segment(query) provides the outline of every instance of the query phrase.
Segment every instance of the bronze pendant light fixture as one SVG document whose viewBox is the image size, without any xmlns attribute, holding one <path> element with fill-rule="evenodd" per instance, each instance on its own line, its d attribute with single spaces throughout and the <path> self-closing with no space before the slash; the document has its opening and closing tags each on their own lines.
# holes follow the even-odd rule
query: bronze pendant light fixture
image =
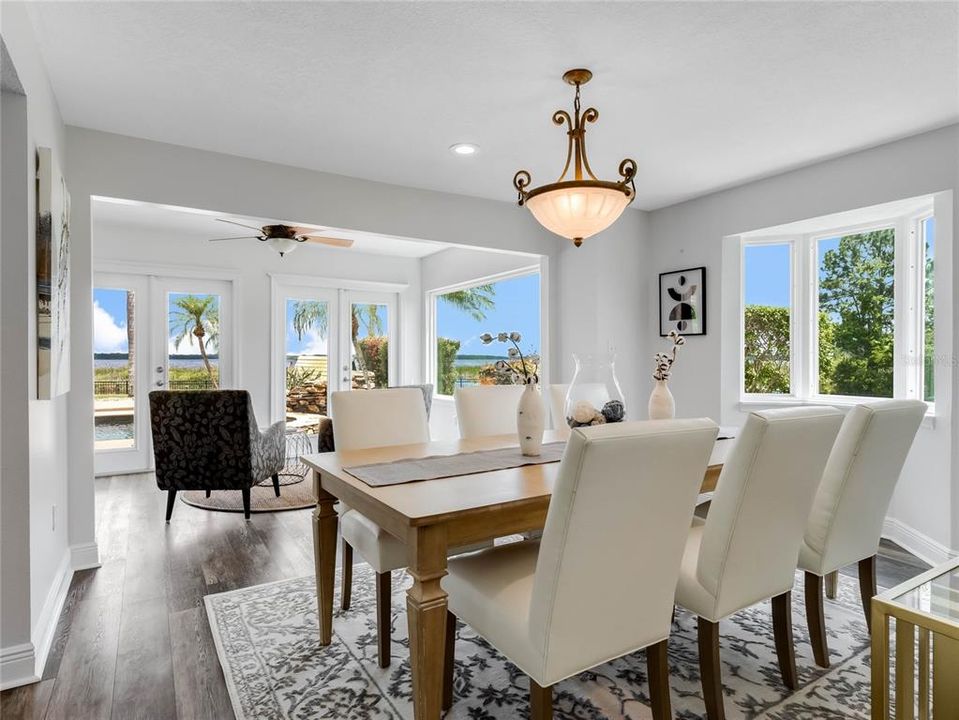
<svg viewBox="0 0 959 720">
<path fill-rule="evenodd" d="M 585 139 L 586 123 L 595 123 L 600 115 L 592 106 L 581 112 L 579 88 L 593 77 L 589 69 L 571 69 L 563 75 L 564 82 L 575 86 L 574 111 L 573 118 L 565 110 L 558 110 L 551 116 L 555 125 L 567 125 L 568 149 L 566 161 L 560 177 L 556 182 L 527 190 L 531 182 L 530 172 L 522 169 L 515 174 L 513 183 L 518 193 L 518 204 L 527 206 L 539 223 L 552 232 L 573 241 L 575 246 L 580 246 L 584 239 L 598 233 L 612 225 L 634 198 L 636 193 L 634 180 L 637 169 L 636 161 L 628 158 L 621 161 L 618 172 L 622 179 L 618 182 L 598 180 L 590 168 L 586 152 Z M 573 178 L 566 179 L 572 164 Z"/>
</svg>

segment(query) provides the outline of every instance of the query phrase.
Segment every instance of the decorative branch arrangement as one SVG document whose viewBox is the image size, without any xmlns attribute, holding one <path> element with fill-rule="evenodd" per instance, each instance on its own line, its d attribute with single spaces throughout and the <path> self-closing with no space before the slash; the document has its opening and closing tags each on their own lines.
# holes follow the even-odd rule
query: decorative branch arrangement
<svg viewBox="0 0 959 720">
<path fill-rule="evenodd" d="M 539 367 L 539 358 L 534 355 L 524 356 L 518 344 L 522 339 L 521 334 L 515 331 L 509 333 L 501 332 L 494 336 L 489 333 L 480 334 L 480 339 L 484 345 L 488 345 L 495 341 L 512 344 L 508 351 L 509 360 L 499 360 L 494 363 L 494 368 L 500 373 L 512 377 L 514 383 L 518 382 L 528 385 L 534 385 L 539 383 L 538 371 Z"/>
<path fill-rule="evenodd" d="M 656 353 L 654 358 L 655 368 L 652 376 L 654 380 L 661 381 L 667 381 L 671 375 L 672 371 L 672 367 L 676 360 L 678 348 L 686 343 L 685 338 L 673 329 L 667 336 L 673 343 L 671 353 L 661 352 Z"/>
</svg>

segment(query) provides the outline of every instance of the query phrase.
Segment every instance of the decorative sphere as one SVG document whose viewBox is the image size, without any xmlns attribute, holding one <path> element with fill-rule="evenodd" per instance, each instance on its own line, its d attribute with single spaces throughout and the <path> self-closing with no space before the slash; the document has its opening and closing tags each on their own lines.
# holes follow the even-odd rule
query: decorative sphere
<svg viewBox="0 0 959 720">
<path fill-rule="evenodd" d="M 606 422 L 613 423 L 623 421 L 625 416 L 625 410 L 623 402 L 619 400 L 610 400 L 604 404 L 601 412 Z"/>
<path fill-rule="evenodd" d="M 588 401 L 582 400 L 575 403 L 572 409 L 572 418 L 576 423 L 586 424 L 590 423 L 598 410 Z"/>
</svg>

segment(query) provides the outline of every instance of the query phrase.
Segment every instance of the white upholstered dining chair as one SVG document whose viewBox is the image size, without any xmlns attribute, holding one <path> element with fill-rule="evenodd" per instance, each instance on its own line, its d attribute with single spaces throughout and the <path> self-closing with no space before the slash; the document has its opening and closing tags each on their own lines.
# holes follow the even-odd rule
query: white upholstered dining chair
<svg viewBox="0 0 959 720">
<path fill-rule="evenodd" d="M 337 450 L 353 450 L 394 445 L 428 443 L 430 438 L 423 393 L 419 388 L 399 388 L 395 389 L 342 391 L 331 393 L 330 400 L 333 422 L 334 443 Z M 357 551 L 376 571 L 376 597 L 379 665 L 384 668 L 390 664 L 390 628 L 391 570 L 407 567 L 407 549 L 405 544 L 388 533 L 361 513 L 341 502 L 338 511 L 342 543 L 342 585 L 341 608 L 349 610 L 351 598 L 353 549 Z"/>
<path fill-rule="evenodd" d="M 480 385 L 471 387 L 458 387 L 453 391 L 460 436 L 465 439 L 487 436 L 515 434 L 517 430 L 517 420 L 516 415 L 518 403 L 525 388 L 523 385 Z"/>
<path fill-rule="evenodd" d="M 532 720 L 551 718 L 553 685 L 584 670 L 646 647 L 654 719 L 670 718 L 668 670 L 666 654 L 676 580 L 694 504 L 719 429 L 708 419 L 654 422 L 628 422 L 572 430 L 554 488 L 541 540 L 505 545 L 449 560 L 449 575 L 441 581 L 449 596 L 444 706 L 451 707 L 456 617 L 468 624 L 529 676 Z M 623 552 L 628 549 L 629 560 L 623 565 Z"/>
<path fill-rule="evenodd" d="M 698 615 L 698 643 L 701 680 L 708 720 L 724 719 L 723 694 L 719 650 L 719 621 L 738 611 L 771 598 L 776 651 L 783 682 L 791 690 L 797 686 L 791 622 L 791 595 L 799 550 L 816 490 L 843 418 L 841 412 L 829 407 L 805 407 L 751 413 L 722 469 L 706 520 L 695 518 L 688 537 L 676 592 L 676 604 Z"/>
<path fill-rule="evenodd" d="M 884 520 L 898 479 L 926 409 L 926 404 L 918 400 L 882 400 L 858 405 L 848 412 L 828 459 L 809 517 L 799 555 L 799 568 L 804 571 L 805 605 L 808 625 L 816 663 L 824 668 L 829 666 L 823 602 L 823 581 L 828 578 L 828 595 L 834 598 L 838 569 L 850 564 L 858 563 L 861 598 L 867 624 L 871 629 L 870 601 L 877 591 L 875 566 L 876 554 Z"/>
</svg>

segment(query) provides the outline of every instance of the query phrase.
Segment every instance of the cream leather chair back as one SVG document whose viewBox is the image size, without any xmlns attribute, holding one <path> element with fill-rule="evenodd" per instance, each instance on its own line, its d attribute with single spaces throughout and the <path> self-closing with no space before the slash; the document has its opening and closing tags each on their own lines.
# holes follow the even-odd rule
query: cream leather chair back
<svg viewBox="0 0 959 720">
<path fill-rule="evenodd" d="M 395 389 L 342 391 L 332 393 L 330 398 L 333 423 L 334 442 L 337 450 L 352 450 L 373 447 L 422 443 L 429 442 L 430 438 L 423 394 L 419 388 L 399 388 Z"/>
<path fill-rule="evenodd" d="M 697 578 L 715 599 L 713 617 L 718 618 L 762 600 L 791 590 L 800 546 L 815 494 L 830 451 L 841 426 L 843 415 L 832 407 L 804 407 L 751 413 L 724 465 L 704 527 L 697 568 Z"/>
<path fill-rule="evenodd" d="M 926 404 L 917 400 L 886 400 L 857 405 L 847 414 L 826 465 L 806 528 L 802 558 L 809 569 L 823 574 L 875 554 L 888 507 L 907 455 L 926 410 Z M 816 561 L 809 561 L 815 555 L 821 568 L 815 567 Z"/>
<path fill-rule="evenodd" d="M 546 657 L 545 677 L 562 678 L 668 637 L 677 578 L 696 499 L 719 428 L 709 419 L 627 422 L 573 430 L 556 481 L 540 546 L 530 606 L 530 638 Z"/>
<path fill-rule="evenodd" d="M 457 387 L 454 392 L 454 397 L 460 436 L 465 439 L 495 435 L 515 434 L 517 430 L 517 406 L 525 386 L 519 385 L 481 385 L 472 387 Z"/>
</svg>

